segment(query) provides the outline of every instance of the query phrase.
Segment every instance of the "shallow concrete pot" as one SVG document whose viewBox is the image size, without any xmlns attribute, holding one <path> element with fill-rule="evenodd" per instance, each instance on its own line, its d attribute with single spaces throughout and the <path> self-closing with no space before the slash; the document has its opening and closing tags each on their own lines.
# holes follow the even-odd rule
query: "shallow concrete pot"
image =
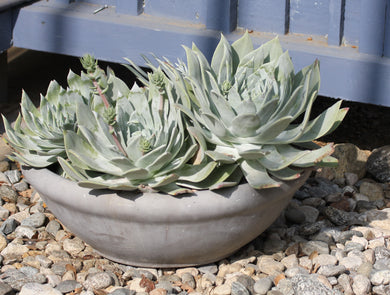
<svg viewBox="0 0 390 295">
<path fill-rule="evenodd" d="M 299 179 L 285 183 L 279 188 L 256 190 L 245 184 L 230 188 L 213 191 L 200 191 L 194 194 L 177 197 L 156 193 L 148 193 L 118 192 L 106 190 L 92 190 L 80 187 L 74 182 L 68 180 L 46 169 L 36 169 L 23 167 L 24 177 L 38 192 L 56 217 L 75 234 L 104 256 L 117 262 L 131 265 L 149 267 L 179 267 L 211 263 L 228 256 L 255 238 L 271 225 L 288 203 L 294 193 L 308 178 L 310 171 L 306 171 Z"/>
</svg>

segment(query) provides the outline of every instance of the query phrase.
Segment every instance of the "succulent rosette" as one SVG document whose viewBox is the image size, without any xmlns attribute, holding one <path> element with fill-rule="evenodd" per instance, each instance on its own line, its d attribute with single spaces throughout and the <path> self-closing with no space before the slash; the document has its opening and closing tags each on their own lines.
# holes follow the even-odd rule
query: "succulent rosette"
<svg viewBox="0 0 390 295">
<path fill-rule="evenodd" d="M 334 150 L 331 144 L 321 147 L 311 142 L 335 130 L 346 114 L 347 109 L 340 109 L 341 101 L 336 103 L 314 119 L 310 120 L 311 109 L 320 88 L 320 74 L 318 61 L 296 73 L 288 52 L 284 52 L 277 37 L 255 49 L 247 32 L 243 37 L 230 45 L 223 35 L 213 55 L 211 65 L 195 44 L 190 48 L 184 47 L 187 55 L 187 63 L 180 61 L 175 66 L 167 60 L 158 60 L 170 79 L 177 81 L 177 89 L 181 99 L 177 106 L 189 117 L 190 131 L 196 137 L 205 139 L 199 141 L 205 155 L 222 164 L 237 163 L 249 184 L 257 189 L 280 186 L 279 180 L 288 180 L 298 178 L 303 168 L 314 166 L 334 165 L 338 161 L 329 156 Z"/>
</svg>

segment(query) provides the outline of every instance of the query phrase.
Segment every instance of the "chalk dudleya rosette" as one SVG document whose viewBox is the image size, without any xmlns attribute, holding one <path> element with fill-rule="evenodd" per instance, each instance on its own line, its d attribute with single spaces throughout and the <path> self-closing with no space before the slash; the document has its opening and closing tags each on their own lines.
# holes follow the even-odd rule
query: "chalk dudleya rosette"
<svg viewBox="0 0 390 295">
<path fill-rule="evenodd" d="M 180 98 L 177 105 L 188 117 L 190 133 L 197 138 L 203 152 L 203 157 L 209 157 L 220 163 L 227 164 L 237 163 L 248 183 L 253 187 L 258 189 L 280 186 L 279 180 L 297 179 L 304 168 L 315 166 L 334 166 L 338 161 L 329 155 L 333 152 L 332 143 L 321 147 L 312 141 L 332 132 L 341 122 L 347 113 L 348 108 L 340 108 L 341 101 L 337 102 L 317 117 L 310 121 L 310 113 L 320 87 L 320 73 L 318 60 L 296 73 L 288 52 L 283 52 L 278 37 L 255 49 L 248 33 L 242 37 L 231 45 L 223 35 L 214 53 L 210 64 L 194 43 L 192 48 L 185 47 L 187 63 L 179 60 L 175 65 L 168 60 L 156 59 L 172 81 L 176 81 L 176 88 Z M 149 60 L 148 65 L 153 67 Z"/>
<path fill-rule="evenodd" d="M 234 169 L 236 165 L 221 165 L 210 158 L 193 165 L 192 159 L 199 149 L 196 141 L 186 130 L 181 111 L 173 106 L 176 99 L 175 89 L 162 71 L 158 71 L 148 76 L 150 87 L 140 88 L 135 84 L 131 89 L 109 69 L 107 75 L 99 67 L 93 57 L 86 55 L 81 60 L 86 72 L 78 76 L 71 72 L 68 79 L 69 88 L 63 89 L 55 82 L 51 82 L 47 95 L 42 97 L 39 110 L 24 94 L 22 104 L 22 112 L 13 129 L 5 118 L 8 142 L 17 150 L 12 157 L 25 165 L 36 167 L 47 167 L 58 162 L 62 168 L 62 175 L 76 181 L 82 186 L 96 189 L 105 188 L 119 190 L 161 191 L 174 195 L 193 191 L 184 184 L 205 183 L 211 188 L 216 187 L 232 174 L 224 172 Z"/>
<path fill-rule="evenodd" d="M 222 35 L 210 64 L 195 44 L 191 49 L 186 47 L 187 63 L 180 61 L 176 64 L 157 58 L 158 67 L 146 59 L 152 71 L 147 73 L 129 60 L 131 69 L 145 86 L 141 88 L 135 84 L 131 89 L 109 69 L 105 74 L 92 56 L 86 55 L 80 60 L 86 71 L 79 76 L 71 72 L 68 77 L 69 88 L 63 89 L 55 82 L 51 82 L 46 96 L 42 96 L 39 110 L 24 93 L 22 101 L 22 111 L 13 128 L 4 117 L 8 141 L 16 150 L 12 158 L 32 167 L 46 167 L 59 162 L 63 176 L 78 182 L 81 186 L 98 189 L 105 188 L 120 190 L 160 191 L 174 195 L 189 192 L 195 189 L 216 189 L 238 185 L 244 177 L 253 188 L 260 189 L 280 186 L 282 180 L 290 180 L 298 178 L 305 167 L 335 165 L 338 161 L 330 156 L 333 151 L 333 145 L 319 146 L 312 141 L 336 129 L 348 110 L 340 108 L 341 101 L 336 103 L 317 117 L 310 121 L 310 112 L 318 93 L 320 82 L 318 61 L 296 73 L 288 53 L 283 51 L 277 38 L 255 49 L 247 33 L 231 45 Z"/>
<path fill-rule="evenodd" d="M 16 152 L 10 158 L 19 162 L 25 165 L 42 168 L 57 162 L 57 156 L 65 156 L 66 152 L 65 153 L 63 130 L 77 130 L 76 113 L 76 105 L 80 103 L 88 105 L 94 109 L 102 109 L 103 104 L 94 84 L 98 81 L 111 95 L 114 102 L 125 88 L 125 83 L 116 77 L 111 70 L 107 77 L 102 70 L 96 64 L 92 72 L 88 75 L 82 72 L 80 76 L 70 71 L 67 78 L 68 88 L 64 89 L 55 81 L 50 82 L 47 92 L 45 96 L 41 95 L 39 108 L 36 107 L 25 92 L 22 93 L 21 107 L 21 111 L 13 127 L 3 115 L 3 119 L 7 138 L 7 140 Z M 82 59 L 83 63 L 87 59 L 91 60 L 91 56 L 87 55 Z"/>
</svg>

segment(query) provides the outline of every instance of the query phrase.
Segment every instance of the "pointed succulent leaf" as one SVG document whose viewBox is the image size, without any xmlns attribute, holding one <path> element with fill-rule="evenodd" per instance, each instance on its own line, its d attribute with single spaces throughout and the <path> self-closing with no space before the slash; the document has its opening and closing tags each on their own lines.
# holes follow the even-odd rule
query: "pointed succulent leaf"
<svg viewBox="0 0 390 295">
<path fill-rule="evenodd" d="M 273 179 L 269 176 L 266 170 L 258 161 L 254 160 L 245 160 L 241 162 L 240 167 L 246 180 L 252 187 L 256 189 L 260 189 L 276 187 L 280 187 L 280 182 Z"/>
</svg>

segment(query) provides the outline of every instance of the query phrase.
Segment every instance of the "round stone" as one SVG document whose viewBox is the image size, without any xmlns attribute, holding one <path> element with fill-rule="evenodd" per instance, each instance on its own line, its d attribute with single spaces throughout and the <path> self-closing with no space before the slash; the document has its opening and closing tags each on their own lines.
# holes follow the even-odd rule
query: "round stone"
<svg viewBox="0 0 390 295">
<path fill-rule="evenodd" d="M 373 150 L 370 156 L 368 157 L 367 162 L 367 171 L 377 179 L 382 182 L 390 182 L 390 145 L 388 145 Z"/>
<path fill-rule="evenodd" d="M 231 288 L 231 295 L 250 295 L 250 292 L 248 290 L 242 283 L 236 281 L 232 283 Z"/>
<path fill-rule="evenodd" d="M 369 201 L 382 200 L 384 199 L 384 192 L 382 186 L 379 184 L 366 181 L 364 182 L 362 182 L 360 186 L 360 193 L 368 197 L 369 199 Z"/>
<path fill-rule="evenodd" d="M 309 241 L 305 243 L 302 243 L 301 245 L 301 249 L 302 253 L 308 256 L 312 254 L 314 252 L 316 252 L 320 254 L 329 254 L 329 246 L 325 242 L 319 241 Z"/>
<path fill-rule="evenodd" d="M 44 225 L 46 218 L 45 214 L 41 212 L 38 212 L 31 215 L 31 216 L 25 219 L 21 222 L 21 225 L 35 227 L 33 228 L 38 228 Z"/>
<path fill-rule="evenodd" d="M 81 286 L 82 285 L 75 280 L 65 280 L 63 281 L 62 281 L 57 285 L 55 289 L 65 294 L 66 293 L 73 292 L 76 288 L 80 288 Z"/>
<path fill-rule="evenodd" d="M 5 201 L 6 202 L 15 203 L 17 202 L 17 198 L 18 196 L 15 190 L 11 187 L 7 185 L 1 185 L 0 188 L 0 193 L 1 199 Z"/>
<path fill-rule="evenodd" d="M 83 241 L 80 239 L 76 237 L 72 239 L 65 239 L 63 242 L 63 249 L 72 255 L 76 255 L 85 249 L 85 245 Z"/>
<path fill-rule="evenodd" d="M 285 216 L 288 221 L 292 223 L 299 224 L 304 223 L 306 219 L 305 216 L 305 215 L 300 209 L 296 208 L 288 208 L 285 212 Z"/>
<path fill-rule="evenodd" d="M 213 294 L 218 295 L 230 295 L 232 291 L 230 286 L 227 284 L 222 284 L 222 285 L 215 287 L 214 291 L 213 289 Z"/>
<path fill-rule="evenodd" d="M 388 269 L 384 270 L 381 270 L 377 271 L 372 274 L 370 279 L 372 284 L 375 285 L 386 285 L 390 283 L 390 270 Z"/>
<path fill-rule="evenodd" d="M 22 287 L 20 292 L 19 295 L 62 295 L 62 293 L 60 291 L 56 290 L 50 286 L 48 285 L 44 285 L 36 283 L 27 283 Z"/>
<path fill-rule="evenodd" d="M 254 285 L 254 290 L 256 294 L 264 295 L 265 294 L 270 290 L 273 284 L 272 280 L 268 277 L 264 278 L 260 278 Z"/>
<path fill-rule="evenodd" d="M 112 285 L 113 281 L 110 275 L 104 272 L 102 272 L 100 273 L 94 274 L 87 277 L 87 279 L 83 284 L 86 289 L 104 289 Z"/>
</svg>

